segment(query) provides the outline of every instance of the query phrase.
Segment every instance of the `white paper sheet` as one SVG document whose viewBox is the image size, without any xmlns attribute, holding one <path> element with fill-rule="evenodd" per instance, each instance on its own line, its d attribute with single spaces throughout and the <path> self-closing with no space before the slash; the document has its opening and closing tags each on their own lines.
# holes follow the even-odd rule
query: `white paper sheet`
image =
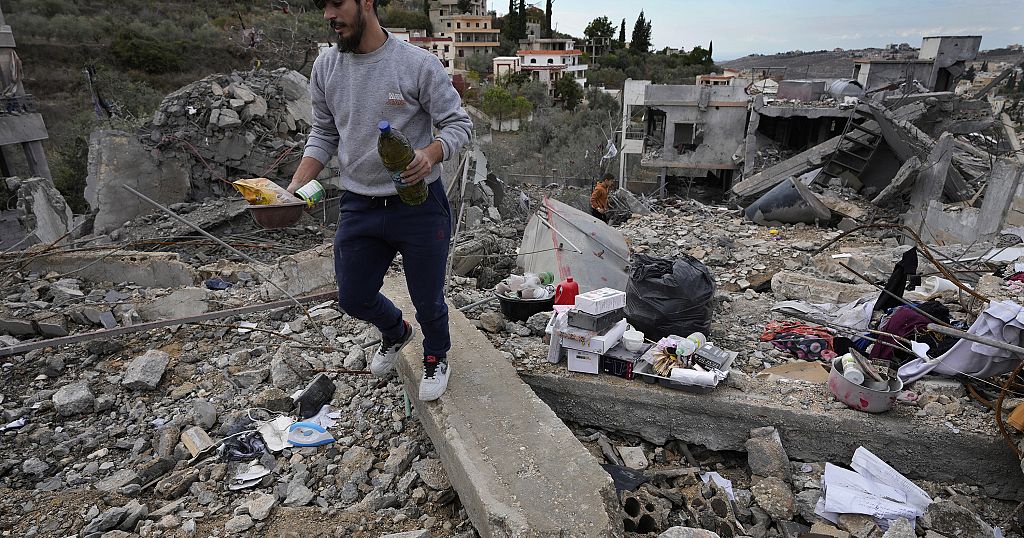
<svg viewBox="0 0 1024 538">
<path fill-rule="evenodd" d="M 703 482 L 707 483 L 712 480 L 719 486 L 720 486 L 726 491 L 728 498 L 733 502 L 735 499 L 732 486 L 732 482 L 716 472 L 710 472 L 706 473 L 702 473 L 700 476 Z"/>
<path fill-rule="evenodd" d="M 835 523 L 840 514 L 863 514 L 871 516 L 884 528 L 888 528 L 889 522 L 902 517 L 913 523 L 918 516 L 922 516 L 932 500 L 924 491 L 864 447 L 856 449 L 851 465 L 855 471 L 848 470 L 827 462 L 821 481 L 823 495 L 814 512 L 821 517 Z"/>
</svg>

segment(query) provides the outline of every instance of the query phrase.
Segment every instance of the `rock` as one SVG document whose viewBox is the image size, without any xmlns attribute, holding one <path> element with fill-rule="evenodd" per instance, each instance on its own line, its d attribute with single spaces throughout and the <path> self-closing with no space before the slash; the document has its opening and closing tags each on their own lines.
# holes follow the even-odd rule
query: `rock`
<svg viewBox="0 0 1024 538">
<path fill-rule="evenodd" d="M 853 538 L 876 538 L 882 534 L 878 526 L 872 517 L 860 514 L 843 514 L 839 516 L 839 522 L 840 528 L 850 533 Z"/>
<path fill-rule="evenodd" d="M 500 313 L 491 311 L 481 314 L 479 319 L 481 327 L 485 331 L 493 333 L 498 333 L 503 329 L 505 324 L 504 319 Z"/>
<path fill-rule="evenodd" d="M 431 532 L 428 530 L 420 529 L 422 530 L 417 530 L 409 531 L 398 533 L 383 535 L 379 538 L 433 538 Z"/>
<path fill-rule="evenodd" d="M 410 442 L 405 442 L 392 450 L 384 464 L 384 471 L 393 475 L 399 475 L 405 472 L 417 454 L 416 446 Z"/>
<path fill-rule="evenodd" d="M 792 518 L 794 503 L 793 495 L 787 484 L 780 477 L 768 477 L 761 480 L 750 488 L 757 505 L 776 520 L 788 520 Z"/>
<path fill-rule="evenodd" d="M 746 441 L 747 459 L 751 474 L 762 477 L 777 477 L 785 479 L 790 479 L 791 467 L 789 459 L 777 430 L 773 427 L 751 430 L 751 438 Z"/>
<path fill-rule="evenodd" d="M 77 414 L 93 411 L 95 399 L 86 382 L 81 382 L 61 387 L 53 396 L 52 400 L 57 412 L 62 416 L 71 416 Z"/>
<path fill-rule="evenodd" d="M 633 469 L 642 470 L 647 468 L 649 463 L 642 446 L 637 446 L 633 447 L 627 446 L 615 446 L 625 466 Z"/>
<path fill-rule="evenodd" d="M 115 529 L 125 520 L 131 509 L 126 506 L 124 507 L 114 507 L 107 510 L 93 518 L 82 530 L 82 535 L 87 536 L 94 533 L 100 533 Z"/>
<path fill-rule="evenodd" d="M 225 128 L 235 126 L 241 124 L 241 120 L 237 112 L 228 108 L 224 108 L 219 111 L 216 122 L 217 126 L 221 128 Z"/>
<path fill-rule="evenodd" d="M 421 480 L 430 488 L 437 491 L 445 491 L 451 488 L 451 484 L 439 460 L 431 458 L 424 458 L 412 464 L 412 468 L 416 471 Z"/>
<path fill-rule="evenodd" d="M 313 492 L 301 481 L 293 479 L 287 486 L 287 491 L 284 505 L 291 507 L 299 507 L 308 505 L 313 500 L 314 496 Z"/>
<path fill-rule="evenodd" d="M 199 470 L 192 468 L 186 468 L 173 473 L 156 484 L 155 491 L 158 495 L 167 500 L 172 500 L 182 496 L 188 491 L 192 484 L 198 480 L 199 476 Z"/>
<path fill-rule="evenodd" d="M 899 518 L 890 524 L 889 529 L 884 534 L 882 538 L 916 538 L 916 534 L 913 527 L 907 519 L 903 518 Z"/>
<path fill-rule="evenodd" d="M 245 509 L 247 514 L 254 520 L 261 521 L 267 518 L 273 508 L 276 504 L 277 500 L 275 496 L 263 493 L 255 493 L 247 497 L 241 507 Z"/>
<path fill-rule="evenodd" d="M 358 371 L 366 368 L 366 359 L 364 350 L 359 346 L 353 346 L 353 347 L 345 358 L 343 365 L 345 369 Z"/>
<path fill-rule="evenodd" d="M 157 387 L 170 360 L 170 354 L 157 350 L 149 350 L 144 354 L 134 359 L 127 368 L 122 382 L 123 386 L 133 390 L 152 390 Z"/>
<path fill-rule="evenodd" d="M 233 517 L 226 522 L 224 528 L 225 532 L 232 534 L 239 534 L 247 531 L 254 526 L 253 518 L 248 515 L 241 515 Z"/>
<path fill-rule="evenodd" d="M 273 411 L 287 413 L 294 408 L 295 404 L 291 397 L 281 389 L 276 387 L 269 387 L 260 392 L 254 399 L 254 406 L 261 407 Z"/>
<path fill-rule="evenodd" d="M 821 490 L 815 489 L 805 489 L 794 496 L 794 512 L 806 521 L 813 522 L 816 518 L 815 510 L 817 503 L 821 496 Z"/>
<path fill-rule="evenodd" d="M 358 445 L 349 448 L 343 455 L 342 460 L 336 472 L 336 479 L 339 485 L 343 485 L 346 482 L 355 474 L 359 472 L 367 472 L 373 467 L 374 461 L 374 457 L 373 452 L 366 448 Z"/>
<path fill-rule="evenodd" d="M 837 538 L 850 538 L 850 535 L 847 531 L 841 530 L 829 523 L 821 521 L 816 521 L 812 524 L 810 533 Z"/>
<path fill-rule="evenodd" d="M 534 335 L 539 336 L 543 335 L 551 316 L 548 313 L 540 312 L 529 317 L 526 322 L 526 326 Z"/>
<path fill-rule="evenodd" d="M 203 288 L 186 287 L 174 291 L 170 294 L 138 308 L 138 313 L 144 320 L 153 321 L 178 318 L 197 315 L 208 312 L 210 308 L 208 301 L 211 292 Z"/>
<path fill-rule="evenodd" d="M 23 473 L 31 476 L 40 477 L 50 468 L 49 464 L 37 458 L 31 458 L 22 462 L 21 469 Z"/>
<path fill-rule="evenodd" d="M 470 206 L 466 208 L 464 217 L 466 229 L 471 229 L 479 227 L 482 223 L 483 216 L 484 214 L 482 209 L 476 206 Z"/>
<path fill-rule="evenodd" d="M 95 483 L 95 489 L 109 493 L 115 492 L 126 485 L 139 482 L 139 476 L 135 471 L 128 469 L 122 469 L 108 477 Z"/>
<path fill-rule="evenodd" d="M 991 526 L 984 522 L 981 518 L 965 507 L 951 500 L 935 501 L 929 506 L 923 518 L 923 524 L 925 528 L 950 536 L 969 538 L 991 538 L 995 535 Z"/>
<path fill-rule="evenodd" d="M 269 370 L 265 368 L 261 368 L 259 369 L 243 371 L 233 374 L 231 379 L 240 387 L 244 389 L 257 386 L 263 383 L 269 374 Z"/>
<path fill-rule="evenodd" d="M 134 500 L 124 507 L 128 510 L 124 518 L 118 526 L 118 529 L 129 532 L 134 532 L 138 523 L 148 515 L 148 510 L 147 506 L 142 504 L 135 500 Z"/>
<path fill-rule="evenodd" d="M 291 368 L 283 357 L 277 356 L 271 362 L 270 372 L 271 376 L 271 381 L 274 386 L 287 391 L 293 389 L 300 384 L 302 380 L 296 372 Z"/>
<path fill-rule="evenodd" d="M 193 404 L 192 411 L 195 424 L 200 426 L 207 431 L 212 430 L 217 421 L 217 413 L 216 409 L 209 401 L 202 399 L 194 399 Z"/>
<path fill-rule="evenodd" d="M 677 526 L 666 529 L 665 531 L 658 535 L 658 538 L 720 538 L 717 533 L 707 530 L 688 527 Z"/>
</svg>

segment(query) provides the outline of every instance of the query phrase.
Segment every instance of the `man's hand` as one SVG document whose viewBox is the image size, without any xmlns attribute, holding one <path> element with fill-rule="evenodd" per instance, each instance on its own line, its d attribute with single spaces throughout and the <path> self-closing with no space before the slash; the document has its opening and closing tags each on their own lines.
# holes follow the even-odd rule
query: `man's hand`
<svg viewBox="0 0 1024 538">
<path fill-rule="evenodd" d="M 411 185 L 423 180 L 430 174 L 432 167 L 443 159 L 443 151 L 438 141 L 434 141 L 425 148 L 415 150 L 415 157 L 401 174 L 404 184 Z"/>
<path fill-rule="evenodd" d="M 303 157 L 286 190 L 293 195 L 297 190 L 317 177 L 324 167 L 322 163 L 311 157 Z"/>
</svg>

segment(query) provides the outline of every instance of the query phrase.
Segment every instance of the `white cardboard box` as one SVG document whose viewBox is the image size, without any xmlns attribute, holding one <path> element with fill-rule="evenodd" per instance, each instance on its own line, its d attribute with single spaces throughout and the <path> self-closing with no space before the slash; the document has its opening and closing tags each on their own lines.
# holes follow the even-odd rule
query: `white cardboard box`
<svg viewBox="0 0 1024 538">
<path fill-rule="evenodd" d="M 627 327 L 627 321 L 624 318 L 602 335 L 597 335 L 590 331 L 569 326 L 559 331 L 562 346 L 568 349 L 599 354 L 604 354 L 618 344 Z"/>
<path fill-rule="evenodd" d="M 595 374 L 599 374 L 600 355 L 596 353 L 585 352 L 569 348 L 571 349 L 567 349 L 568 365 L 568 370 L 582 373 Z"/>
<path fill-rule="evenodd" d="M 576 296 L 575 301 L 575 305 L 576 309 L 591 315 L 599 315 L 625 306 L 625 292 L 609 288 L 600 288 Z"/>
</svg>

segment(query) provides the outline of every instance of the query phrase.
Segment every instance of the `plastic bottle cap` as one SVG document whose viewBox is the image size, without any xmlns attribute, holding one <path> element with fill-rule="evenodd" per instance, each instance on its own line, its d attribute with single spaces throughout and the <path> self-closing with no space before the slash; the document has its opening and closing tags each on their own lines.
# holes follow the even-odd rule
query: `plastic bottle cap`
<svg viewBox="0 0 1024 538">
<path fill-rule="evenodd" d="M 379 122 L 378 127 L 380 131 L 385 133 L 390 131 L 391 127 L 390 123 L 386 120 L 383 120 Z"/>
</svg>

